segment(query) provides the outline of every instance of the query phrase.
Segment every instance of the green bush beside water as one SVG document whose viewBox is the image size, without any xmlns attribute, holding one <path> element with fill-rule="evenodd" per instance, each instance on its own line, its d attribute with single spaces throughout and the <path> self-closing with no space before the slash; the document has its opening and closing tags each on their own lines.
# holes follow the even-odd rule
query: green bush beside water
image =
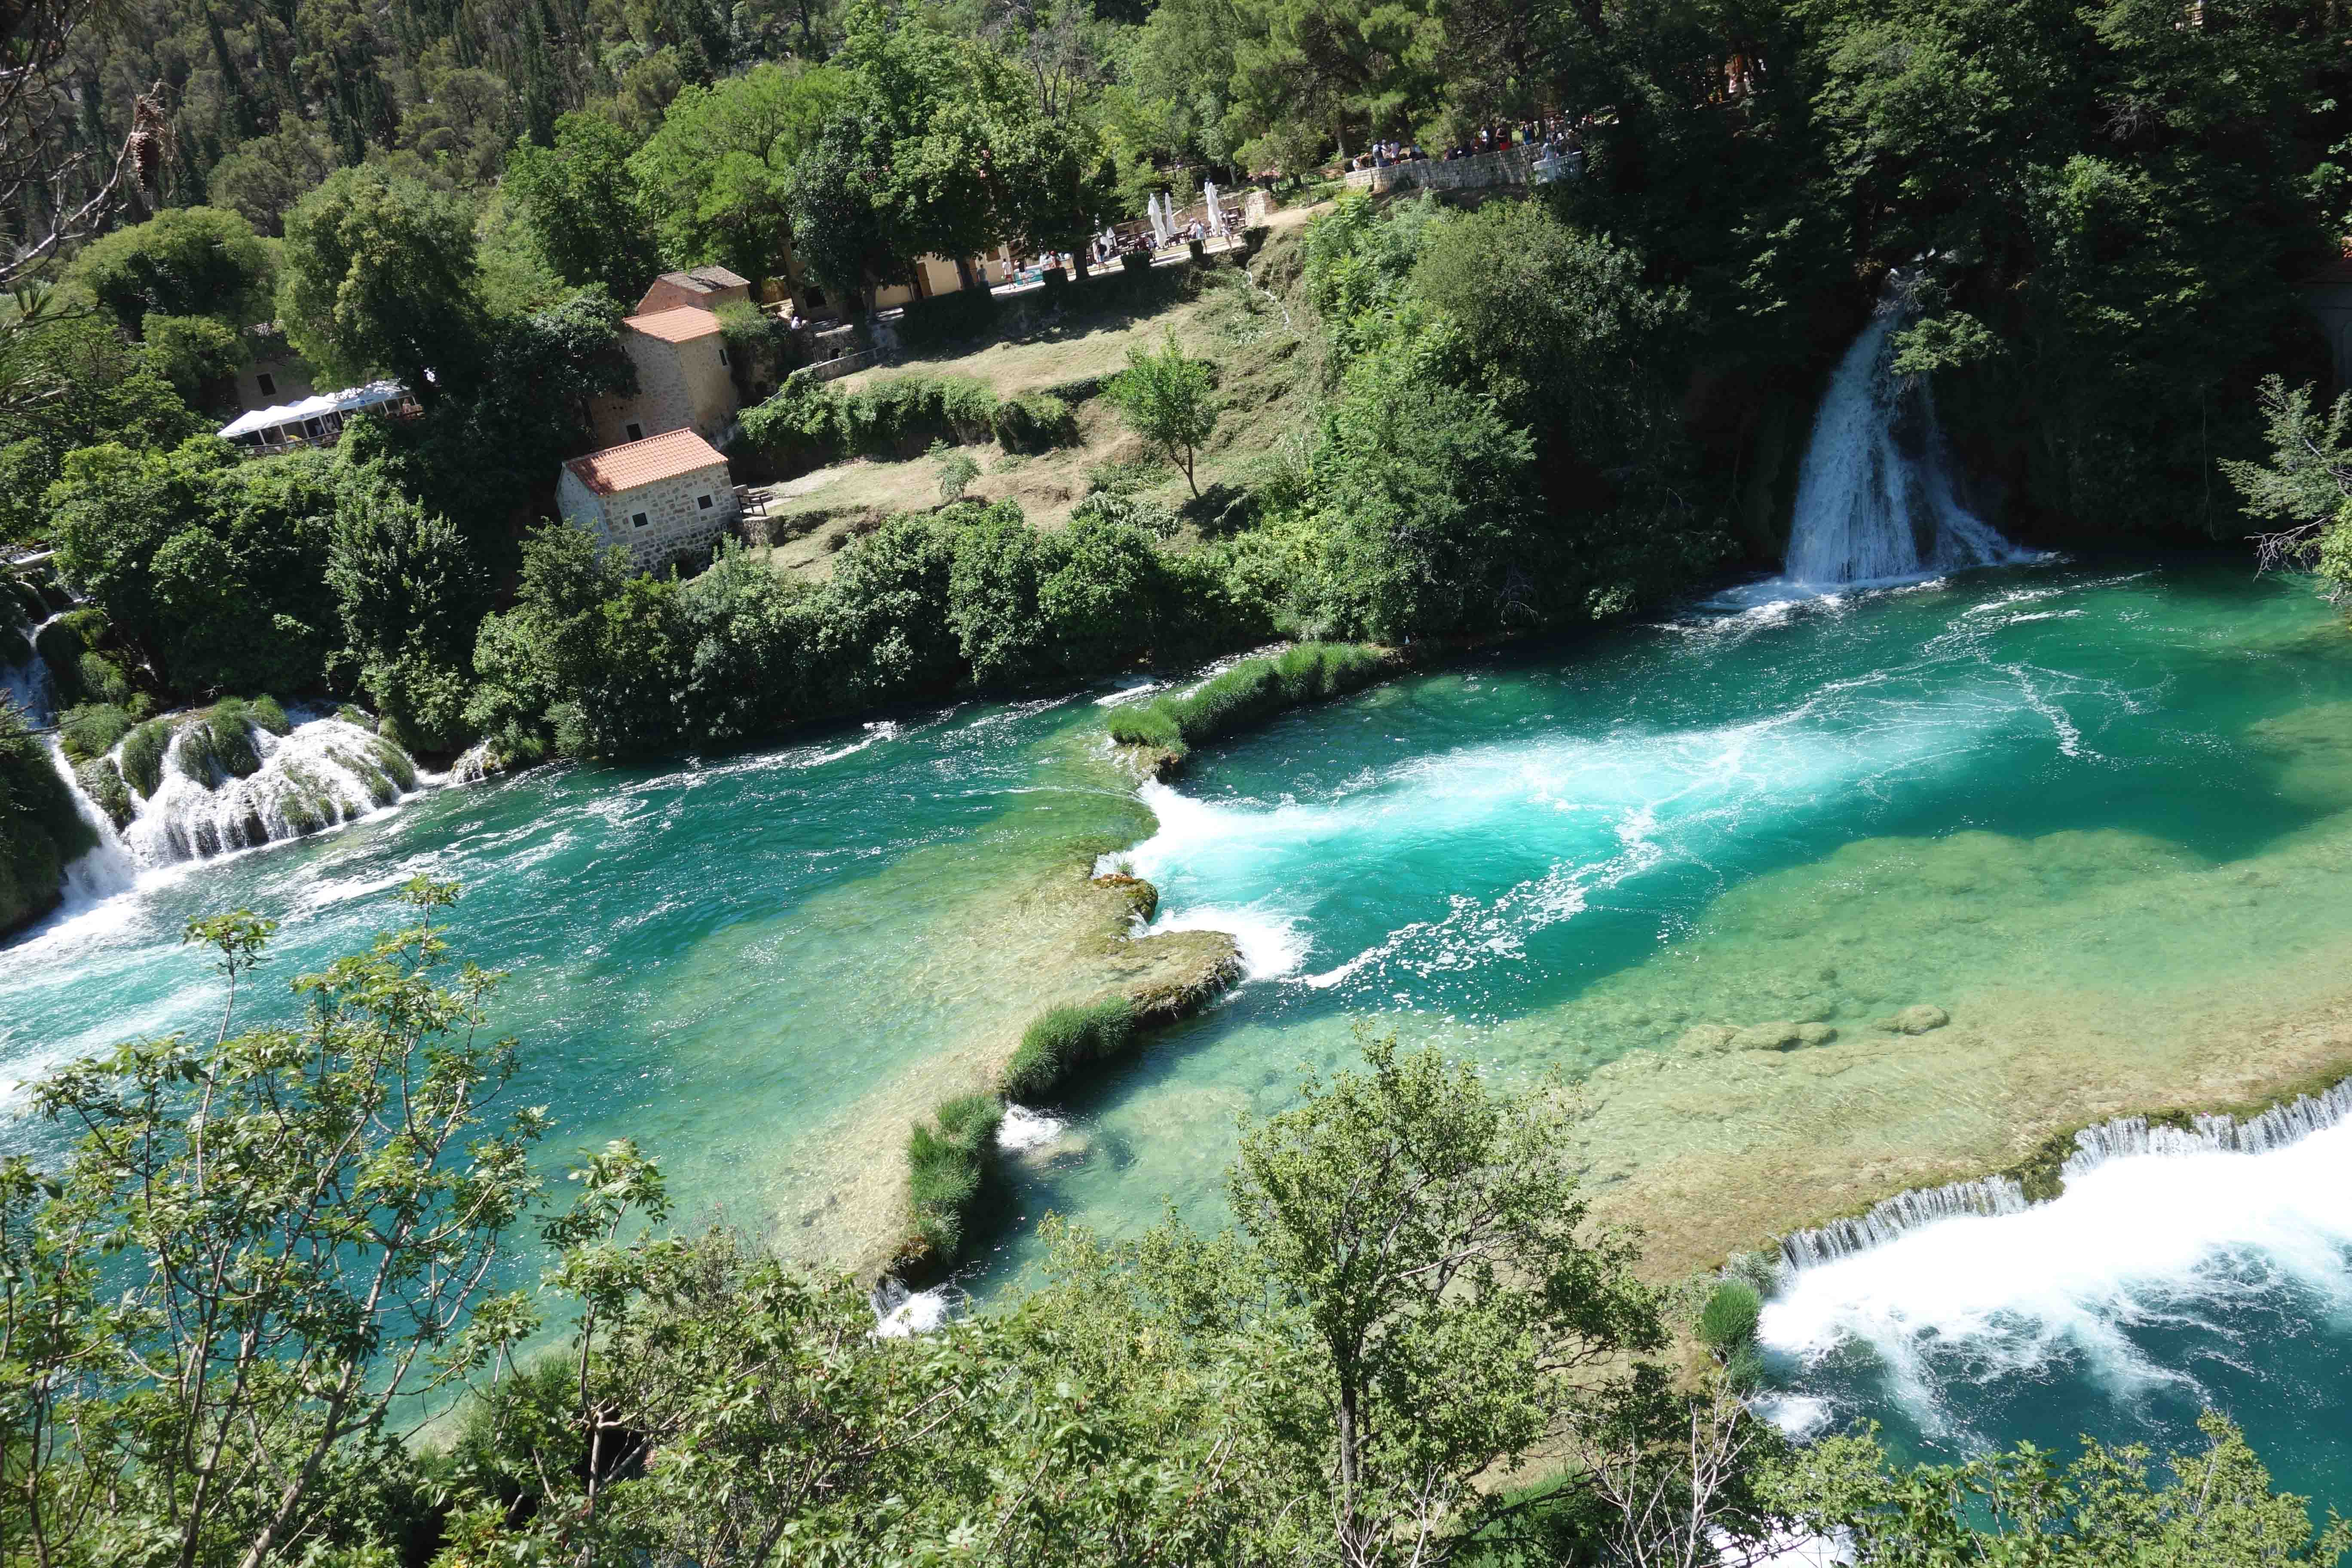
<svg viewBox="0 0 2352 1568">
<path fill-rule="evenodd" d="M 152 796 L 161 785 L 164 755 L 171 737 L 172 726 L 167 720 L 156 719 L 144 721 L 124 738 L 120 763 L 122 777 L 141 796 Z"/>
<path fill-rule="evenodd" d="M 1110 734 L 1117 742 L 1156 748 L 1181 760 L 1193 745 L 1256 723 L 1287 709 L 1346 694 L 1379 679 L 1395 667 L 1392 655 L 1360 644 L 1300 644 L 1274 657 L 1245 659 L 1189 691 L 1114 711 L 1109 721 Z"/>
<path fill-rule="evenodd" d="M 53 908 L 59 898 L 64 867 L 95 843 L 95 836 L 81 817 L 41 738 L 32 733 L 14 703 L 0 696 L 0 933 L 11 931 Z"/>
<path fill-rule="evenodd" d="M 1067 1005 L 1050 1010 L 1030 1025 L 1003 1077 L 1004 1096 L 1014 1101 L 1030 1102 L 1046 1099 L 1066 1086 L 1078 1068 L 1119 1055 L 1131 1046 L 1139 1030 L 1133 1005 L 1124 997 L 1114 997 L 1088 1005 Z"/>
<path fill-rule="evenodd" d="M 918 1122 L 910 1131 L 908 1145 L 910 1205 L 922 1260 L 942 1265 L 956 1257 L 962 1245 L 968 1213 L 983 1190 L 994 1137 L 1003 1117 L 1003 1107 L 993 1095 L 971 1094 L 946 1100 L 935 1110 L 932 1126 Z"/>
</svg>

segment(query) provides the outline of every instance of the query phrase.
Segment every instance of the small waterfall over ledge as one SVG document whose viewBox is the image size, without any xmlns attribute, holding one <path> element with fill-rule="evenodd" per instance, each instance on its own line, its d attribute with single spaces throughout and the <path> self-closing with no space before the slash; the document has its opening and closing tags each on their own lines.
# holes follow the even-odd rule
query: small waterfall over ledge
<svg viewBox="0 0 2352 1568">
<path fill-rule="evenodd" d="M 2185 1128 L 2151 1122 L 2144 1117 L 2115 1118 L 2075 1132 L 2076 1152 L 2060 1166 L 2061 1182 L 2069 1182 L 2114 1161 L 2137 1157 L 2176 1157 L 2210 1153 L 2261 1154 L 2280 1149 L 2352 1119 L 2352 1079 L 2316 1095 L 2303 1096 L 2242 1121 L 2225 1114 L 2199 1114 Z M 1999 1215 L 2022 1213 L 2032 1206 L 2018 1182 L 2003 1175 L 1936 1188 L 1906 1191 L 1873 1207 L 1865 1215 L 1790 1234 L 1780 1241 L 1781 1260 L 1800 1271 L 1866 1251 L 1927 1225 L 1961 1215 Z"/>
<path fill-rule="evenodd" d="M 1958 498 L 1930 390 L 1923 378 L 1900 375 L 1894 370 L 1894 335 L 1910 316 L 1903 285 L 1892 279 L 1874 317 L 1847 351 L 1825 391 L 1801 468 L 1785 570 L 1789 580 L 1818 586 L 1901 581 L 2024 558 L 1996 530 L 1969 511 Z"/>
<path fill-rule="evenodd" d="M 191 712 L 167 718 L 168 738 L 143 766 L 128 754 L 140 738 L 136 731 L 102 757 L 76 769 L 53 740 L 50 752 L 99 844 L 68 868 L 68 890 L 87 901 L 127 889 L 141 871 L 311 835 L 385 808 L 440 780 L 424 773 L 403 749 L 343 715 L 310 718 L 280 735 L 260 723 L 239 718 L 224 733 L 222 719 Z"/>
</svg>

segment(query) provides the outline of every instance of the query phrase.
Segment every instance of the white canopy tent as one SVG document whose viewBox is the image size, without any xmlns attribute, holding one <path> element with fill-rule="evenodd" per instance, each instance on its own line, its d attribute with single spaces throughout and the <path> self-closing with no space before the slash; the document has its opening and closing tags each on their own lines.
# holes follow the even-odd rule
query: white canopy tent
<svg viewBox="0 0 2352 1568">
<path fill-rule="evenodd" d="M 217 431 L 219 437 L 231 440 L 267 434 L 289 426 L 299 433 L 306 423 L 330 415 L 343 416 L 367 408 L 406 400 L 408 393 L 401 383 L 389 379 L 316 395 L 295 403 L 247 412 Z"/>
</svg>

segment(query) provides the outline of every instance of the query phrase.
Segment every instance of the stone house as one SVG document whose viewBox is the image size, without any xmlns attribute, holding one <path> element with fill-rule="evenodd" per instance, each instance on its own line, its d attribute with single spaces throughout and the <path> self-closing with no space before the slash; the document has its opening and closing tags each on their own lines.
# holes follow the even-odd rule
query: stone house
<svg viewBox="0 0 2352 1568">
<path fill-rule="evenodd" d="M 312 368 L 291 347 L 274 323 L 260 323 L 247 329 L 247 359 L 224 385 L 208 383 L 198 398 L 205 408 L 247 413 L 299 403 L 316 395 L 318 389 Z"/>
<path fill-rule="evenodd" d="M 691 430 L 708 441 L 720 440 L 731 429 L 740 403 L 730 350 L 713 311 L 687 304 L 625 319 L 622 344 L 637 370 L 638 391 L 634 396 L 594 399 L 590 407 L 590 424 L 595 438 L 606 447 L 616 447 L 680 429 Z"/>
<path fill-rule="evenodd" d="M 751 303 L 750 281 L 723 267 L 712 265 L 684 271 L 662 274 L 647 289 L 635 307 L 635 314 L 645 316 L 688 305 L 715 312 L 724 303 Z"/>
<path fill-rule="evenodd" d="M 557 485 L 558 507 L 567 522 L 588 532 L 602 543 L 627 548 L 640 569 L 652 569 L 680 554 L 706 551 L 733 525 L 740 514 L 726 458 L 693 430 L 679 429 L 605 448 L 563 463 Z"/>
</svg>

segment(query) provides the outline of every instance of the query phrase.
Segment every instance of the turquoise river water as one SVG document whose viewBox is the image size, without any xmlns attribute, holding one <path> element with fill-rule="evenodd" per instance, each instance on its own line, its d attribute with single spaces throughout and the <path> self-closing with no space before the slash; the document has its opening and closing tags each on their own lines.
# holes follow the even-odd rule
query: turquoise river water
<svg viewBox="0 0 2352 1568">
<path fill-rule="evenodd" d="M 1101 718 L 1118 692 L 909 713 L 778 750 L 634 769 L 562 768 L 436 791 L 337 833 L 158 873 L 0 948 L 0 1075 L 15 1081 L 117 1037 L 203 1025 L 219 1005 L 214 979 L 175 934 L 189 915 L 245 905 L 282 921 L 272 969 L 287 975 L 353 946 L 388 918 L 383 892 L 419 870 L 466 882 L 456 936 L 464 955 L 511 971 L 495 1021 L 525 1042 L 524 1095 L 560 1120 L 549 1160 L 625 1132 L 664 1159 L 679 1196 L 811 1258 L 850 1263 L 887 1247 L 906 1120 L 992 1058 L 1038 1005 L 1092 985 L 1070 897 L 1088 863 L 1128 868 L 1160 886 L 1162 926 L 1235 931 L 1251 978 L 1056 1115 L 1064 1132 L 1013 1158 L 1006 1239 L 969 1284 L 985 1299 L 1034 1268 L 1034 1218 L 1049 1207 L 1111 1230 L 1148 1224 L 1166 1205 L 1213 1225 L 1236 1115 L 1280 1110 L 1303 1069 L 1349 1062 L 1359 1022 L 1443 1041 L 1511 1079 L 1559 1069 L 1587 1086 L 1581 1157 L 1610 1215 L 1643 1226 L 1661 1273 L 1677 1273 L 1897 1189 L 2006 1164 L 2043 1132 L 2135 1106 L 2235 1100 L 2352 1060 L 2352 637 L 2306 586 L 2210 563 L 2046 563 L 1819 598 L 1757 589 L 1651 623 L 1397 681 L 1209 751 L 1172 786 L 1132 787 L 1108 758 Z M 1878 1418 L 1908 1451 L 1948 1454 L 2021 1436 L 2184 1438 L 2209 1401 L 2241 1416 L 2287 1482 L 2352 1508 L 2352 1445 L 2326 1415 L 2352 1399 L 2350 1129 L 2271 1155 L 2116 1162 L 2032 1214 L 1951 1223 L 1795 1277 L 1765 1325 L 1790 1424 Z M 1822 1025 L 1834 1037 L 1790 1049 L 1738 1049 L 1731 1029 Z M 1948 1026 L 1910 1037 L 1877 1022 L 1916 1003 L 1945 1009 Z M 10 1147 L 44 1149 L 49 1131 L 21 1119 L 0 1126 Z"/>
</svg>

